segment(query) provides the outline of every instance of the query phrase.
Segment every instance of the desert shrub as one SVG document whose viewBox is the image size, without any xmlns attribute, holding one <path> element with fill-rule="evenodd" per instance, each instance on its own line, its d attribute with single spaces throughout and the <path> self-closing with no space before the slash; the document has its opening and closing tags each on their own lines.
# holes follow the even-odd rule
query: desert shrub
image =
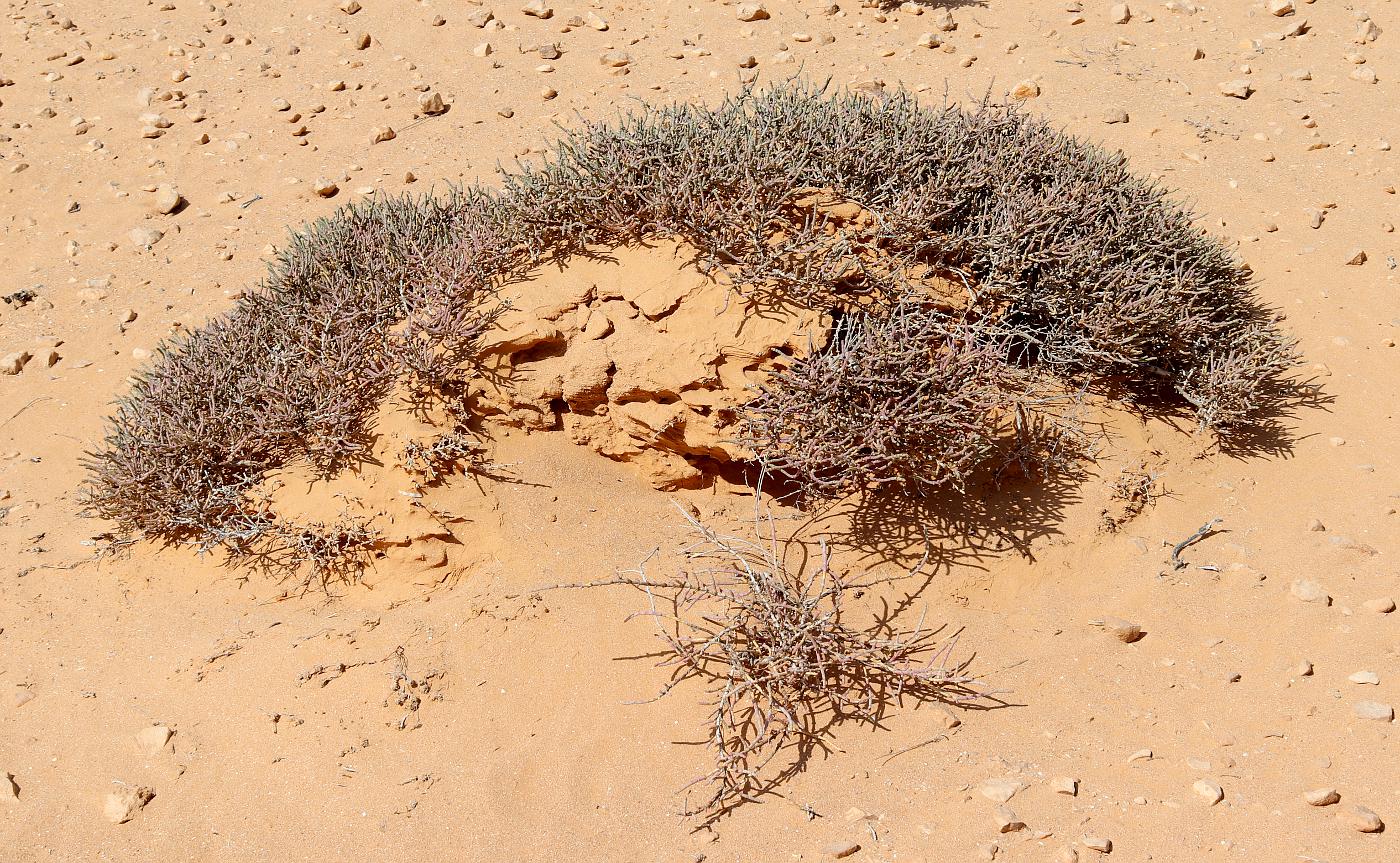
<svg viewBox="0 0 1400 863">
<path fill-rule="evenodd" d="M 903 577 L 847 576 L 833 567 L 826 545 L 819 546 L 813 559 L 805 559 L 806 545 L 790 538 L 779 540 L 768 517 L 759 519 L 751 537 L 724 535 L 687 515 L 696 539 L 684 552 L 687 565 L 673 578 L 653 578 L 643 567 L 613 579 L 564 587 L 629 586 L 646 593 L 647 607 L 633 616 L 651 617 L 665 646 L 659 666 L 670 670 L 670 680 L 655 698 L 662 698 L 686 681 L 701 681 L 711 693 L 704 737 L 714 756 L 714 767 L 680 790 L 700 789 L 698 797 L 689 797 L 684 812 L 714 820 L 743 802 L 753 801 L 799 771 L 812 755 L 820 751 L 840 724 L 852 721 L 878 727 L 888 711 L 906 701 L 988 705 L 994 696 L 962 665 L 951 660 L 957 641 L 919 623 L 910 631 L 896 631 L 889 619 L 861 628 L 847 623 L 846 599 Z"/>
<path fill-rule="evenodd" d="M 870 485 L 922 490 L 956 486 L 1008 427 L 1024 440 L 1059 440 L 1052 387 L 1071 393 L 1105 377 L 1142 384 L 1143 391 L 1170 390 L 1193 407 L 1202 425 L 1226 434 L 1271 410 L 1277 383 L 1293 360 L 1293 345 L 1253 293 L 1249 271 L 1156 184 L 1130 174 L 1121 158 L 1063 134 L 1016 108 L 994 104 L 922 106 L 910 95 L 829 95 L 819 88 L 788 84 L 743 92 L 713 108 L 689 105 L 647 108 L 565 133 L 543 163 L 503 175 L 498 188 L 470 187 L 436 198 L 386 198 L 348 207 L 292 236 L 263 283 L 232 311 L 162 349 L 115 410 L 108 436 L 89 458 L 91 510 L 127 533 L 227 549 L 237 557 L 282 548 L 312 527 L 279 526 L 255 492 L 266 471 L 299 460 L 328 475 L 364 455 L 378 407 L 394 392 L 447 406 L 456 426 L 466 422 L 462 388 L 478 337 L 492 322 L 498 289 L 544 261 L 656 237 L 679 237 L 701 251 L 700 265 L 724 269 L 749 301 L 817 305 L 846 322 L 829 349 L 801 359 L 760 393 L 747 415 L 756 458 L 770 474 L 789 474 L 818 496 Z M 964 286 L 957 304 L 928 297 L 933 277 Z M 318 549 L 366 543 L 354 530 L 338 532 Z M 889 422 L 857 414 L 860 405 L 887 405 Z M 829 382 L 855 399 L 837 404 L 822 387 Z M 812 206 L 814 196 L 853 206 Z"/>
</svg>

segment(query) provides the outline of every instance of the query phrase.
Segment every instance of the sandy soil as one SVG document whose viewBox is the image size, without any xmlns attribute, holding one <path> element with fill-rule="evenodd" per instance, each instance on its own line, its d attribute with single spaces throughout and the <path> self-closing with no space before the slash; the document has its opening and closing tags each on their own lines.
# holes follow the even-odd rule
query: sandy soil
<svg viewBox="0 0 1400 863">
<path fill-rule="evenodd" d="M 1400 859 L 1400 746 L 1388 706 L 1400 700 L 1400 586 L 1396 265 L 1396 155 L 1386 141 L 1400 112 L 1400 14 L 1393 3 L 1133 3 L 1127 16 L 1106 2 L 962 2 L 896 9 L 767 0 L 765 18 L 724 3 L 555 6 L 545 19 L 509 3 L 353 1 L 7 4 L 0 50 L 0 295 L 35 294 L 0 305 L 0 355 L 31 354 L 18 373 L 0 378 L 0 780 L 0 847 L 6 860 L 820 860 L 859 844 L 852 861 L 1094 861 L 1110 839 L 1109 860 L 1376 861 Z M 79 457 L 100 435 L 106 407 L 162 338 L 226 309 L 289 229 L 358 197 L 478 178 L 544 146 L 555 124 L 605 116 L 637 100 L 714 100 L 748 81 L 797 75 L 961 100 L 1023 86 L 1034 112 L 1122 153 L 1195 204 L 1206 229 L 1239 242 L 1266 298 L 1284 310 L 1327 397 L 1248 452 L 1221 453 L 1183 425 L 1119 416 L 1086 482 L 1003 490 L 974 507 L 934 506 L 911 521 L 838 513 L 812 530 L 841 539 L 850 566 L 905 566 L 927 528 L 938 551 L 914 602 L 961 635 L 960 650 L 1009 706 L 962 713 L 954 730 L 930 707 L 894 710 L 883 729 L 847 727 L 778 794 L 703 829 L 678 817 L 675 790 L 706 769 L 698 691 L 640 706 L 666 679 L 647 656 L 657 645 L 627 590 L 530 593 L 537 585 L 606 577 L 684 539 L 674 500 L 720 523 L 743 524 L 751 504 L 723 487 L 659 493 L 638 470 L 555 434 L 502 433 L 492 458 L 513 468 L 515 483 L 458 481 L 439 494 L 455 515 L 446 562 L 405 553 L 356 587 L 310 594 L 188 554 L 137 547 L 125 558 L 93 560 L 104 525 L 78 517 Z M 1099 529 L 1119 469 L 1147 464 L 1167 494 L 1115 533 Z M 146 786 L 155 796 L 120 825 L 103 814 L 109 794 Z M 1026 829 L 1000 833 L 988 779 L 1020 787 L 1007 802 Z M 1168 564 L 1169 547 L 1217 517 L 1223 530 L 1187 549 L 1182 570 Z M 1139 623 L 1146 636 L 1126 645 L 1094 625 L 1108 615 Z M 1362 833 L 1357 805 L 1374 812 L 1388 829 Z M 1303 795 L 1330 787 L 1341 802 L 1311 806 Z M 422 697 L 415 711 L 398 702 L 406 687 Z M 437 93 L 449 110 L 422 114 Z"/>
</svg>

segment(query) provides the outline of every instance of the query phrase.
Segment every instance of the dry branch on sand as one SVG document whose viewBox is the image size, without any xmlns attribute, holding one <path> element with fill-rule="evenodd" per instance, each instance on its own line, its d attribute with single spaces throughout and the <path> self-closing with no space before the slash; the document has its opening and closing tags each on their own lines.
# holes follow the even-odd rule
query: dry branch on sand
<svg viewBox="0 0 1400 863">
<path fill-rule="evenodd" d="M 327 477 L 364 454 L 377 409 L 394 393 L 449 406 L 449 436 L 463 432 L 472 417 L 465 386 L 478 338 L 493 321 L 499 288 L 547 260 L 659 237 L 680 238 L 703 252 L 703 266 L 723 268 L 749 301 L 817 305 L 847 324 L 833 351 L 802 360 L 760 394 L 748 414 L 756 458 L 769 473 L 790 475 L 818 496 L 872 483 L 925 489 L 958 484 L 1007 430 L 1025 441 L 1045 427 L 1062 429 L 1050 392 L 1072 392 L 1104 377 L 1156 394 L 1172 391 L 1195 409 L 1201 425 L 1227 433 L 1271 411 L 1294 347 L 1252 292 L 1250 272 L 1154 184 L 1130 174 L 1120 159 L 1008 106 L 921 106 L 910 94 L 830 96 L 820 89 L 788 84 L 740 94 L 711 109 L 689 105 L 651 108 L 564 134 L 543 165 L 504 175 L 499 188 L 470 187 L 436 198 L 388 198 L 351 206 L 293 236 L 262 285 L 228 314 L 162 348 L 117 408 L 104 443 L 90 454 L 89 508 L 123 533 L 228 550 L 235 561 L 311 562 L 321 579 L 341 572 L 337 551 L 354 564 L 375 550 L 371 525 L 291 525 L 275 515 L 257 490 L 268 470 L 303 462 Z M 829 379 L 859 398 L 849 406 L 818 399 L 815 386 Z M 950 298 L 945 285 L 959 284 L 965 296 Z M 1035 457 L 1040 444 L 1012 448 Z"/>
<path fill-rule="evenodd" d="M 845 600 L 877 585 L 906 578 L 848 577 L 835 569 L 823 543 L 812 560 L 788 560 L 809 550 L 803 543 L 777 537 L 770 519 L 759 519 L 753 538 L 723 535 L 687 515 L 697 540 L 683 551 L 688 564 L 675 578 L 654 579 L 645 567 L 610 580 L 562 587 L 629 586 L 646 593 L 647 608 L 631 616 L 653 618 L 666 647 L 660 666 L 671 671 L 671 679 L 655 698 L 662 698 L 684 682 L 702 681 L 712 693 L 705 735 L 716 766 L 681 789 L 703 788 L 698 802 L 686 805 L 685 814 L 714 820 L 744 802 L 756 800 L 796 774 L 842 722 L 879 724 L 889 709 L 908 701 L 986 704 L 991 697 L 953 656 L 957 637 L 939 637 L 939 628 L 925 628 L 922 618 L 910 632 L 896 631 L 888 620 L 863 629 L 847 624 Z"/>
</svg>

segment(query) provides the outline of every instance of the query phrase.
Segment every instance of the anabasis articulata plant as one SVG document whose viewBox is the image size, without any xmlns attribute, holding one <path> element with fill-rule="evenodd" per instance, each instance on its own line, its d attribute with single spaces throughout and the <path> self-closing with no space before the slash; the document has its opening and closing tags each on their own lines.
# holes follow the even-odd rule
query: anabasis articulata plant
<svg viewBox="0 0 1400 863">
<path fill-rule="evenodd" d="M 444 442 L 459 442 L 471 410 L 463 394 L 478 338 L 493 321 L 499 289 L 545 261 L 659 237 L 683 239 L 752 302 L 818 305 L 838 322 L 828 345 L 772 379 L 746 410 L 746 440 L 767 473 L 787 476 L 814 497 L 877 485 L 920 490 L 955 486 L 986 458 L 1003 458 L 1008 433 L 1017 458 L 1064 452 L 1055 442 L 1075 433 L 1056 397 L 1106 378 L 1185 400 L 1204 427 L 1227 433 L 1268 411 L 1294 348 L 1252 291 L 1250 272 L 1153 183 L 1130 174 L 1121 158 L 1063 134 L 1012 107 L 993 104 L 922 106 L 911 96 L 829 95 L 819 88 L 788 84 L 739 94 L 714 108 L 686 105 L 650 108 L 564 134 L 543 165 L 505 174 L 497 188 L 474 186 L 439 197 L 380 199 L 350 206 L 294 235 L 261 286 L 229 313 L 164 347 L 116 409 L 106 441 L 91 454 L 90 508 L 126 533 L 316 567 L 322 578 L 373 549 L 372 526 L 294 524 L 277 517 L 256 491 L 268 470 L 299 461 L 328 476 L 363 455 L 376 411 L 395 392 L 448 405 Z M 472 455 L 472 447 L 429 443 L 421 453 Z"/>
</svg>

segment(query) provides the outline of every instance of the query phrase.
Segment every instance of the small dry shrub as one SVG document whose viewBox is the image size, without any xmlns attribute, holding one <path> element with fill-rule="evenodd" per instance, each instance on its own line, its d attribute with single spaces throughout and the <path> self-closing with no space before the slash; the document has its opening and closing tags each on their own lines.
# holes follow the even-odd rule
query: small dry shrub
<svg viewBox="0 0 1400 863">
<path fill-rule="evenodd" d="M 688 802 L 685 814 L 717 818 L 743 802 L 755 800 L 801 770 L 809 758 L 824 748 L 836 726 L 848 721 L 878 726 L 888 710 L 905 702 L 986 703 L 990 696 L 952 655 L 957 640 L 919 624 L 909 632 L 894 631 L 889 620 L 861 628 L 847 622 L 846 599 L 894 579 L 848 577 L 834 568 L 824 544 L 814 560 L 789 561 L 790 555 L 807 551 L 802 543 L 777 539 L 768 520 L 758 522 L 770 535 L 750 538 L 722 535 L 687 515 L 697 538 L 684 552 L 689 564 L 674 579 L 652 579 L 644 567 L 615 579 L 582 586 L 629 585 L 646 593 L 648 607 L 635 615 L 653 617 L 667 649 L 660 665 L 671 670 L 671 679 L 655 698 L 662 698 L 685 681 L 703 681 L 712 696 L 704 735 L 716 761 L 713 769 L 681 789 L 703 788 L 697 802 Z"/>
<path fill-rule="evenodd" d="M 1076 401 L 1071 393 L 1042 392 L 1045 382 L 1008 362 L 1008 343 L 964 324 L 953 324 L 933 309 L 902 305 L 881 315 L 865 313 L 840 318 L 825 349 L 795 363 L 758 388 L 757 396 L 742 409 L 744 443 L 758 454 L 763 469 L 793 482 L 802 498 L 828 498 L 891 487 L 922 495 L 945 486 L 962 491 L 974 470 L 990 463 L 1020 462 L 1058 468 L 1083 450 L 1074 425 L 1055 422 Z"/>
</svg>

